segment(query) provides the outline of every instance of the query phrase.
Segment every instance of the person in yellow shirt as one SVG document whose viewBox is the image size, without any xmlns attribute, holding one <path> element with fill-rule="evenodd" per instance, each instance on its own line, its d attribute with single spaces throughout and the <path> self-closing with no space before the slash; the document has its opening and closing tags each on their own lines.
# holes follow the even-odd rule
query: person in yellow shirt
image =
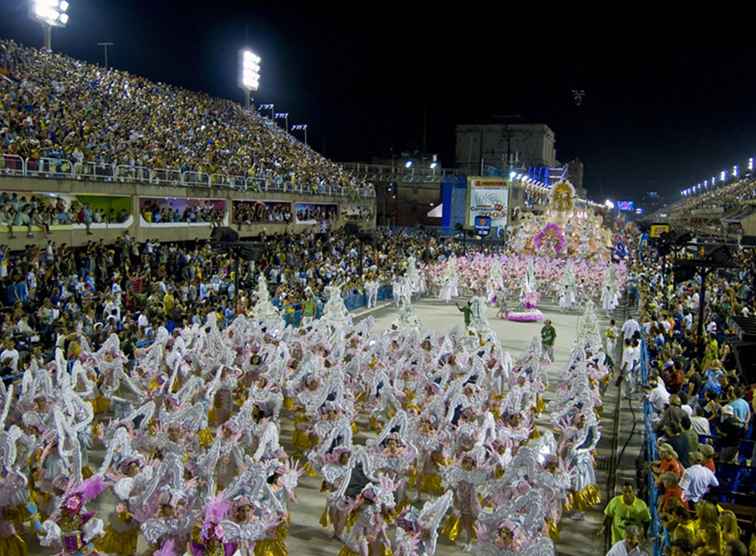
<svg viewBox="0 0 756 556">
<path fill-rule="evenodd" d="M 173 310 L 175 306 L 175 298 L 170 289 L 165 294 L 163 300 L 163 309 L 166 315 L 170 314 Z"/>
<path fill-rule="evenodd" d="M 648 508 L 645 502 L 636 496 L 633 486 L 629 483 L 625 483 L 621 494 L 611 499 L 604 511 L 605 519 L 604 524 L 599 534 L 611 527 L 612 545 L 613 545 L 623 540 L 625 536 L 625 528 L 629 525 L 635 525 L 641 528 L 645 531 L 651 520 L 651 516 Z"/>
</svg>

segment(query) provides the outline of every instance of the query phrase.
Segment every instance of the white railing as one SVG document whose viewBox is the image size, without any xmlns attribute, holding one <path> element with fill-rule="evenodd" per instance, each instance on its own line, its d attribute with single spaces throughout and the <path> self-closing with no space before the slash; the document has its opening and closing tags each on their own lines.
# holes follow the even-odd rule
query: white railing
<svg viewBox="0 0 756 556">
<path fill-rule="evenodd" d="M 126 183 L 217 188 L 227 188 L 245 192 L 281 192 L 314 195 L 373 198 L 376 193 L 370 188 L 359 188 L 359 194 L 342 186 L 328 184 L 320 185 L 300 183 L 293 183 L 286 177 L 269 174 L 259 177 L 248 177 L 190 171 L 182 171 L 176 168 L 165 168 L 157 169 L 141 166 L 86 161 L 82 162 L 46 157 L 38 159 L 27 159 L 17 155 L 0 153 L 0 176 L 16 176 L 52 179 L 83 180 Z"/>
<path fill-rule="evenodd" d="M 0 154 L 0 174 L 12 176 L 21 176 L 26 175 L 26 162 L 21 156 L 10 154 Z"/>
</svg>

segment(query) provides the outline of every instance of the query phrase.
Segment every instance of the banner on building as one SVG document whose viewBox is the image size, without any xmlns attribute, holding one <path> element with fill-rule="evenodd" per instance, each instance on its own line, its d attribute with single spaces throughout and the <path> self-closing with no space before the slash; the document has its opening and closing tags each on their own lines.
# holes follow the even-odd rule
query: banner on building
<svg viewBox="0 0 756 556">
<path fill-rule="evenodd" d="M 489 217 L 491 229 L 505 228 L 508 222 L 509 186 L 503 178 L 493 177 L 468 177 L 466 225 L 467 229 L 473 227 L 480 217 Z"/>
</svg>

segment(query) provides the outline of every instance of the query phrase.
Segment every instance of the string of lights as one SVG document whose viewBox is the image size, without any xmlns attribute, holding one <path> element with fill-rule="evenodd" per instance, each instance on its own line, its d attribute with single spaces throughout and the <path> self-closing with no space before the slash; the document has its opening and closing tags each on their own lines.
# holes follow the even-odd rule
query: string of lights
<svg viewBox="0 0 756 556">
<path fill-rule="evenodd" d="M 750 157 L 747 162 L 745 171 L 743 172 L 739 165 L 734 165 L 729 172 L 726 170 L 721 170 L 718 176 L 713 176 L 709 179 L 704 180 L 680 191 L 681 196 L 686 197 L 690 197 L 736 181 L 744 177 L 749 177 L 753 176 L 754 166 L 754 157 Z"/>
</svg>

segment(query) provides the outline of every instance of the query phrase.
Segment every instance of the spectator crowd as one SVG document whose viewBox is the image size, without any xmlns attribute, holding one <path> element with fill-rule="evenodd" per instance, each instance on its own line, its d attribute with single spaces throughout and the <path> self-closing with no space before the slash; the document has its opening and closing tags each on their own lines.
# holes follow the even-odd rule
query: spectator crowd
<svg viewBox="0 0 756 556">
<path fill-rule="evenodd" d="M 201 201 L 193 200 L 184 202 L 180 205 L 168 199 L 144 199 L 141 210 L 142 216 L 147 222 L 154 223 L 209 223 L 218 224 L 222 221 L 224 213 L 223 202 L 219 203 L 212 201 Z"/>
<path fill-rule="evenodd" d="M 649 462 L 650 467 L 658 494 L 656 510 L 664 527 L 664 546 L 667 553 L 675 555 L 740 555 L 756 553 L 756 535 L 747 515 L 736 516 L 733 507 L 751 504 L 749 497 L 754 488 L 751 466 L 754 459 L 752 436 L 755 386 L 739 373 L 735 356 L 728 342 L 733 338 L 730 318 L 734 315 L 753 316 L 756 305 L 753 289 L 753 254 L 742 250 L 733 255 L 734 268 L 712 273 L 708 278 L 702 337 L 698 335 L 699 282 L 695 280 L 674 283 L 659 263 L 649 260 L 636 264 L 631 278 L 640 284 L 640 322 L 630 318 L 623 328 L 628 365 L 623 362 L 623 369 L 631 386 L 640 379 L 637 373 L 640 357 L 633 347 L 644 338 L 648 356 L 649 379 L 644 389 L 656 442 L 656 461 Z"/>
<path fill-rule="evenodd" d="M 236 103 L 149 80 L 111 68 L 106 69 L 70 58 L 62 54 L 22 46 L 10 40 L 0 40 L 0 152 L 36 161 L 45 157 L 65 162 L 66 169 L 87 169 L 86 162 L 102 165 L 120 165 L 131 168 L 174 169 L 181 172 L 193 172 L 264 179 L 273 185 L 294 184 L 311 193 L 334 187 L 353 194 L 372 192 L 372 185 L 352 176 L 338 165 L 324 158 L 270 121 Z"/>
</svg>

